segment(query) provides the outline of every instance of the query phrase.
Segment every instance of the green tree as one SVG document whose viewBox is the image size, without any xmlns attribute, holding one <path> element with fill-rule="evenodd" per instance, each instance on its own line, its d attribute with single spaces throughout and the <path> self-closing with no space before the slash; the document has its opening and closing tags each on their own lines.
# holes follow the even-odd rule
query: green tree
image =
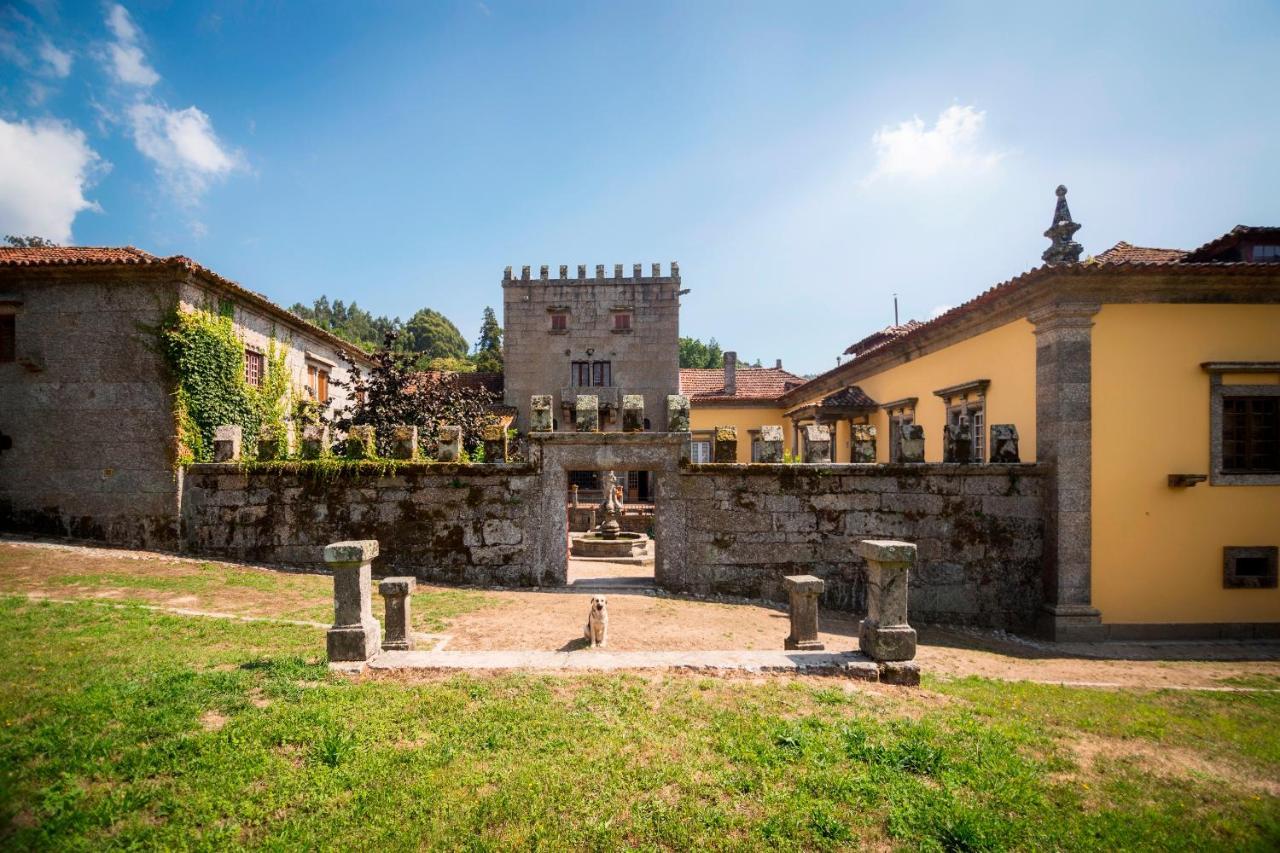
<svg viewBox="0 0 1280 853">
<path fill-rule="evenodd" d="M 46 238 L 34 235 L 5 235 L 5 241 L 10 247 L 25 248 L 43 248 L 58 247 L 59 244 Z"/>
<path fill-rule="evenodd" d="M 714 369 L 723 367 L 723 352 L 715 338 L 711 338 L 709 342 L 705 344 L 699 339 L 684 337 L 679 339 L 679 363 L 681 368 L 697 368 Z"/>
<path fill-rule="evenodd" d="M 406 337 L 409 342 L 409 349 L 420 356 L 422 361 L 438 358 L 456 358 L 465 359 L 469 353 L 467 343 L 457 327 L 442 314 L 430 308 L 424 308 L 415 313 L 405 326 Z"/>
<path fill-rule="evenodd" d="M 484 311 L 480 333 L 472 360 L 476 370 L 484 372 L 502 372 L 503 366 L 501 343 L 502 337 L 502 330 L 497 321 L 495 311 L 490 307 L 486 307 Z"/>
</svg>

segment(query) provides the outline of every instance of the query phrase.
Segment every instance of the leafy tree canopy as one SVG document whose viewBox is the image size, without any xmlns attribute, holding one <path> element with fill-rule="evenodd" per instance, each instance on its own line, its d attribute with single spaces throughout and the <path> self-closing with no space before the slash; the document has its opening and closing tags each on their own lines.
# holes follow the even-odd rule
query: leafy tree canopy
<svg viewBox="0 0 1280 853">
<path fill-rule="evenodd" d="M 354 302 L 347 305 L 340 299 L 330 302 L 326 296 L 322 296 L 309 307 L 298 302 L 289 308 L 292 313 L 368 351 L 377 349 L 387 333 L 399 329 L 401 323 L 399 318 L 391 319 L 384 316 L 375 316 L 361 308 Z"/>
<path fill-rule="evenodd" d="M 704 344 L 701 340 L 682 336 L 679 340 L 679 367 L 687 368 L 721 369 L 724 365 L 724 354 L 720 346 L 714 337 Z M 753 364 L 740 357 L 739 366 L 761 367 L 762 363 L 758 358 Z"/>
<path fill-rule="evenodd" d="M 409 349 L 424 359 L 447 358 L 465 359 L 468 354 L 468 345 L 457 327 L 442 314 L 430 308 L 424 308 L 415 313 L 405 325 L 405 335 L 409 342 Z"/>
<path fill-rule="evenodd" d="M 60 245 L 53 241 L 43 237 L 34 235 L 5 235 L 5 241 L 10 247 L 25 248 L 39 248 L 56 247 Z"/>
</svg>

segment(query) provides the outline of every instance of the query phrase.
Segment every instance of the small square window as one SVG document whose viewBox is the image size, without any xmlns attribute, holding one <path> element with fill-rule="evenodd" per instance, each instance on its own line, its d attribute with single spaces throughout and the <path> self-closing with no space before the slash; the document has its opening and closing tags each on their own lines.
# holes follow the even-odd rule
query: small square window
<svg viewBox="0 0 1280 853">
<path fill-rule="evenodd" d="M 265 370 L 265 360 L 262 353 L 250 350 L 246 350 L 245 355 L 245 375 L 247 384 L 254 387 L 261 387 Z"/>
<path fill-rule="evenodd" d="M 690 442 L 690 461 L 699 464 L 709 463 L 711 459 L 711 442 L 704 440 L 698 440 Z"/>
<path fill-rule="evenodd" d="M 613 315 L 614 323 L 613 327 L 615 331 L 630 331 L 632 327 L 631 324 L 632 316 L 630 313 L 620 312 Z"/>
<path fill-rule="evenodd" d="M 1229 546 L 1224 548 L 1223 577 L 1224 588 L 1233 589 L 1273 589 L 1277 587 L 1277 557 L 1280 552 L 1280 548 L 1273 546 L 1249 547 Z"/>
<path fill-rule="evenodd" d="M 567 325 L 568 315 L 565 313 L 554 313 L 550 315 L 551 321 L 551 331 L 567 331 Z"/>
</svg>

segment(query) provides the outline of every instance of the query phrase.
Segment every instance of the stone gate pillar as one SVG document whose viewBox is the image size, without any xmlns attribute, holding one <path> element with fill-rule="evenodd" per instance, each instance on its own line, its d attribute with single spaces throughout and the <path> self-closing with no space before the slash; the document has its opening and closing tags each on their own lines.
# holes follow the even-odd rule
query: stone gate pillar
<svg viewBox="0 0 1280 853">
<path fill-rule="evenodd" d="M 1099 304 L 1062 304 L 1043 307 L 1028 314 L 1036 335 L 1036 460 L 1053 465 L 1045 499 L 1044 568 L 1045 603 L 1038 628 L 1046 637 L 1059 641 L 1104 639 L 1100 613 L 1091 603 L 1091 329 Z"/>
</svg>

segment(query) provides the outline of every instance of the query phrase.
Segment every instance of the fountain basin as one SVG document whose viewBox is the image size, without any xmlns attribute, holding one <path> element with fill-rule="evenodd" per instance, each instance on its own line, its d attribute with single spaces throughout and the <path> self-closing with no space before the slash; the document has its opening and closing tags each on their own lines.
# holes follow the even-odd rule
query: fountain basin
<svg viewBox="0 0 1280 853">
<path fill-rule="evenodd" d="M 572 538 L 570 549 L 570 554 L 577 557 L 614 558 L 627 558 L 639 555 L 646 551 L 649 540 L 648 536 L 641 533 L 619 532 L 612 538 L 607 538 L 599 533 L 594 532 Z"/>
</svg>

